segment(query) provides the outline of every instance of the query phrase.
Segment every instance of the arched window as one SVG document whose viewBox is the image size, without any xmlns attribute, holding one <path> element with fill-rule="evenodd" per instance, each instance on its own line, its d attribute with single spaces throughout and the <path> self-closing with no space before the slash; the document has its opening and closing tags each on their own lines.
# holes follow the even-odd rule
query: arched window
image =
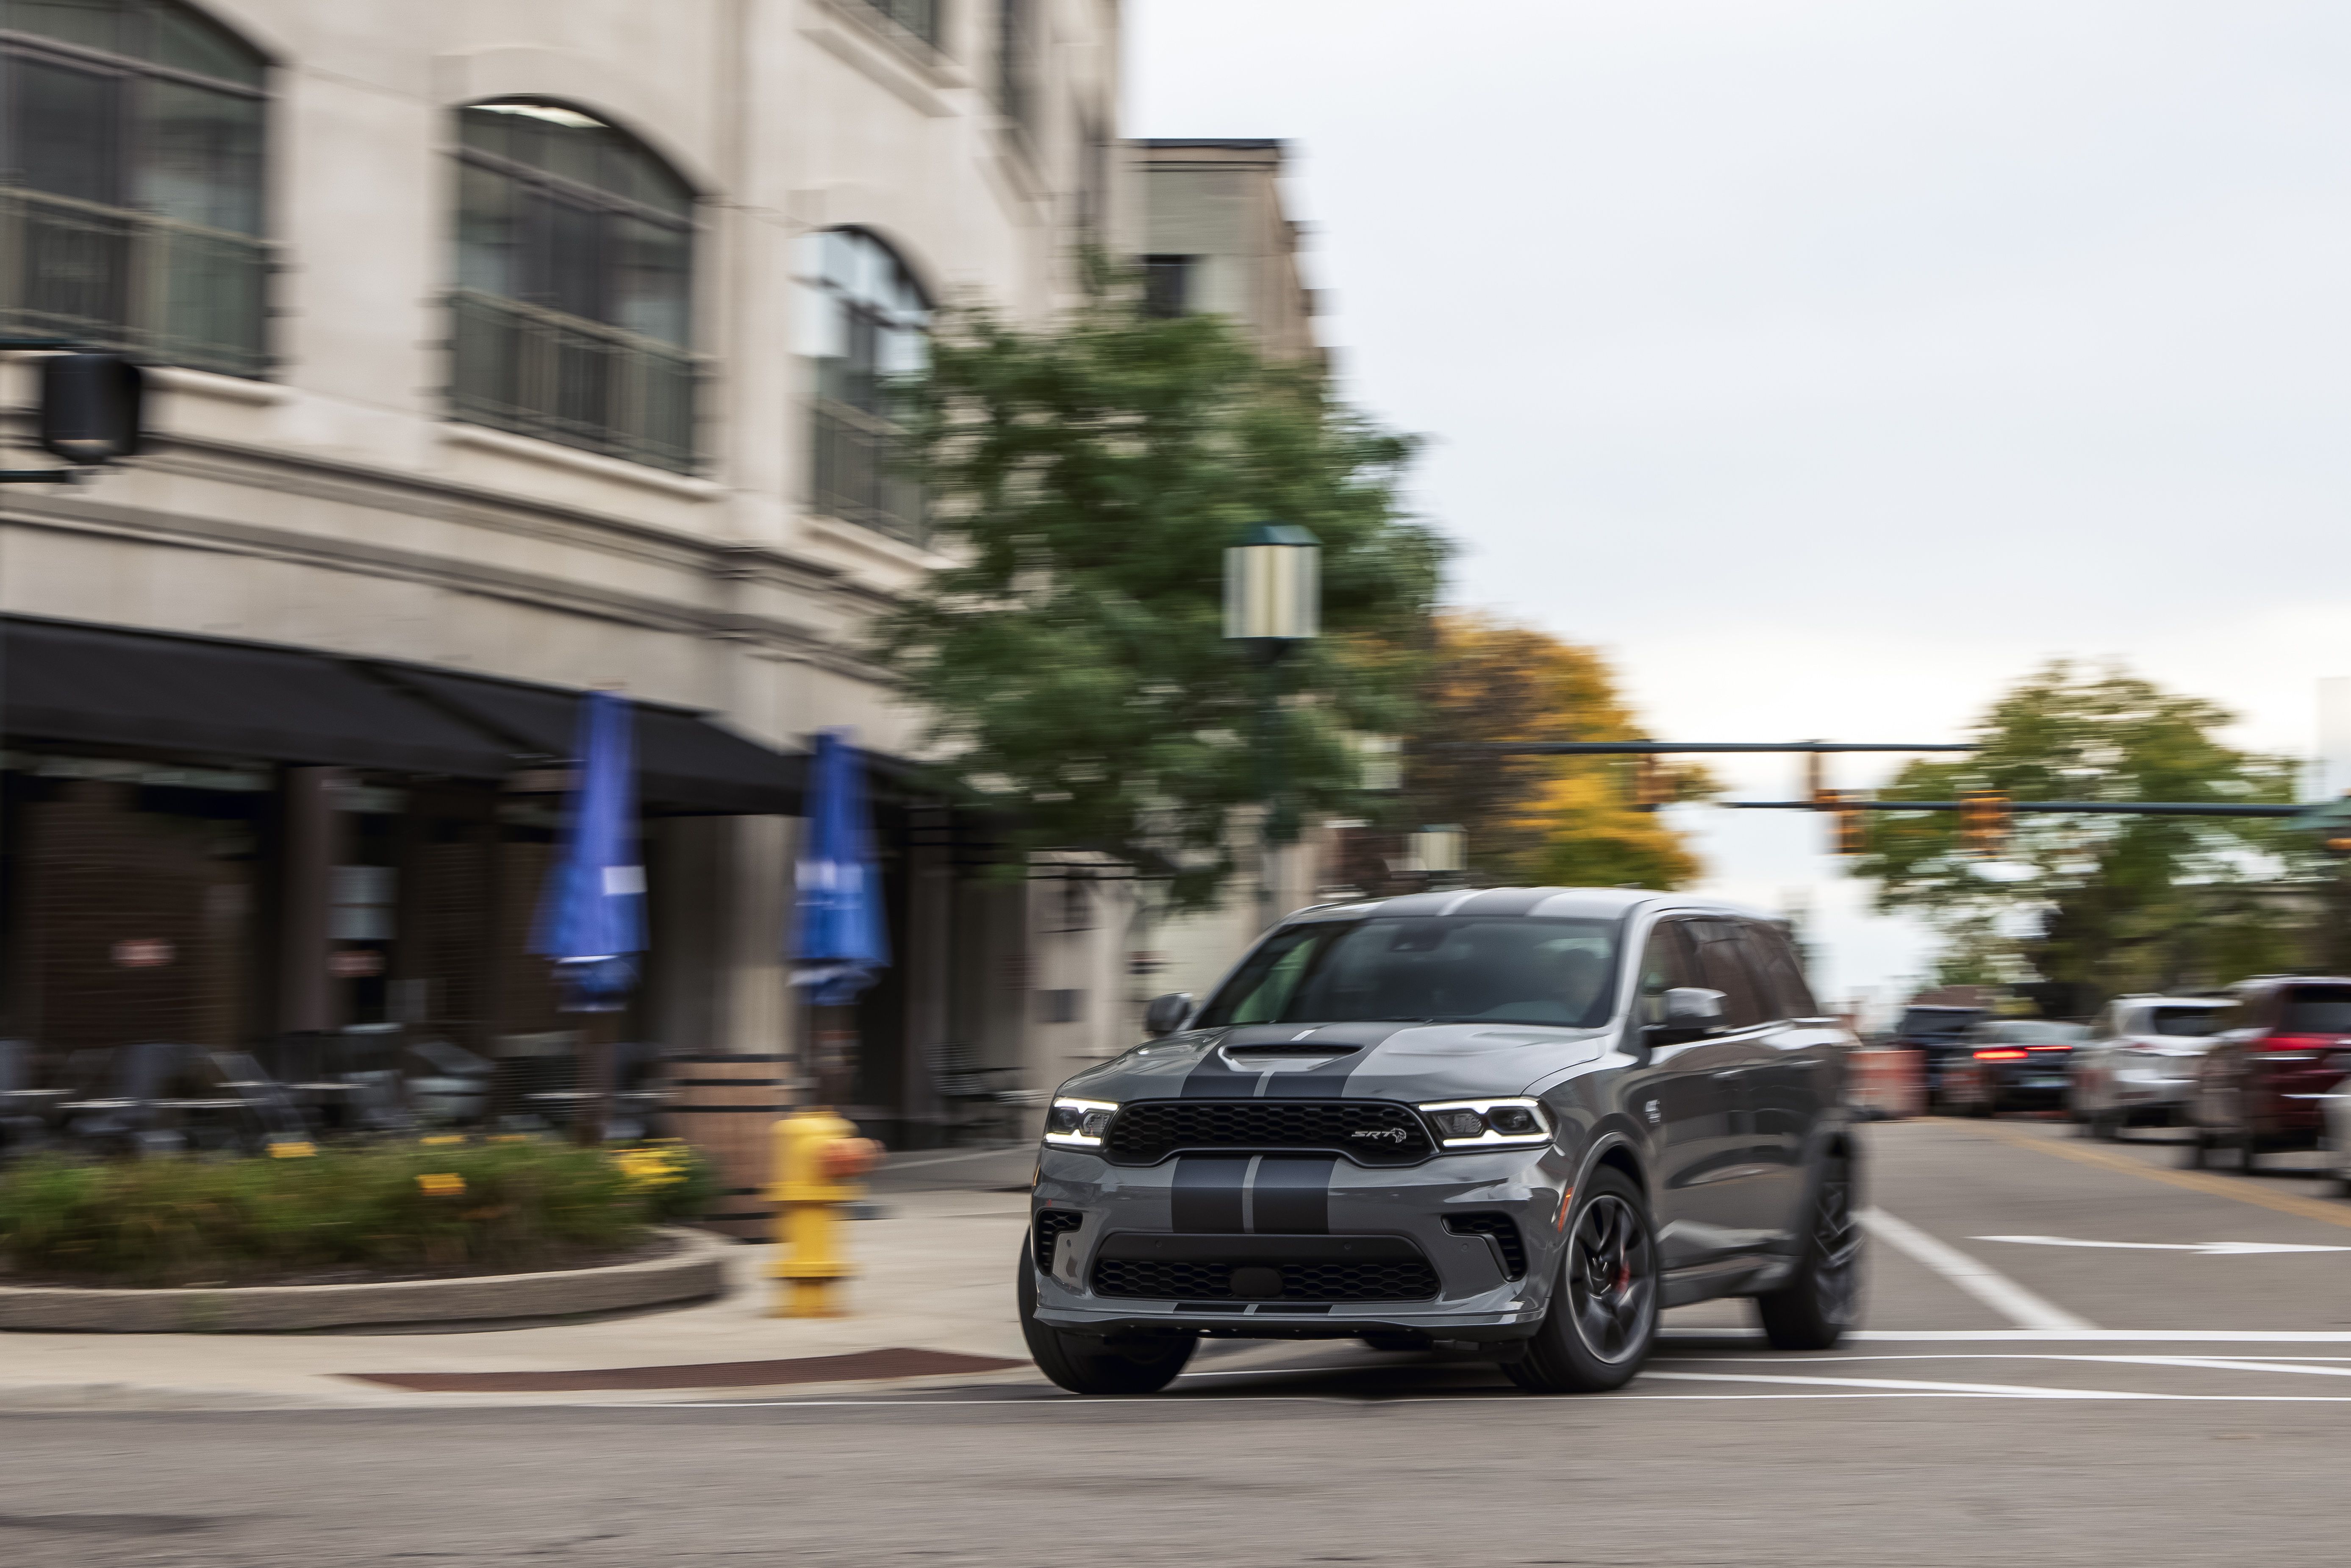
<svg viewBox="0 0 2351 1568">
<path fill-rule="evenodd" d="M 800 241 L 798 268 L 803 300 L 802 349 L 815 361 L 812 501 L 816 510 L 918 542 L 925 534 L 921 494 L 912 480 L 895 470 L 891 456 L 902 433 L 893 407 L 891 379 L 920 371 L 926 365 L 930 301 L 912 273 L 889 247 L 863 231 L 842 229 L 809 235 Z"/>
<path fill-rule="evenodd" d="M 266 370 L 265 299 L 269 252 L 262 238 L 264 58 L 249 46 L 178 0 L 0 0 L 0 322 L 9 333 L 67 337 L 174 364 L 250 377 Z"/>
<path fill-rule="evenodd" d="M 459 419 L 684 473 L 695 467 L 695 361 L 689 349 L 694 193 L 661 160 L 628 135 L 579 110 L 546 102 L 513 101 L 475 105 L 461 111 L 457 286 L 454 293 L 453 412 Z"/>
</svg>

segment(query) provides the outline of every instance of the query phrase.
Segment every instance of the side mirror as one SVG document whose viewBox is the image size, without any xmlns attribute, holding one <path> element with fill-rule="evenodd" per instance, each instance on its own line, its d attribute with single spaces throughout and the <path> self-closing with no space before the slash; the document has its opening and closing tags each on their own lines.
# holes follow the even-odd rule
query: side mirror
<svg viewBox="0 0 2351 1568">
<path fill-rule="evenodd" d="M 1725 994 L 1718 990 L 1701 988 L 1673 988 L 1664 993 L 1664 1024 L 1669 1028 L 1705 1030 L 1719 1027 L 1724 1015 Z"/>
<path fill-rule="evenodd" d="M 1642 1030 L 1643 1044 L 1653 1047 L 1682 1043 L 1703 1037 L 1718 1029 L 1724 1015 L 1725 993 L 1706 988 L 1672 988 L 1663 992 L 1663 1019 Z"/>
<path fill-rule="evenodd" d="M 1194 998 L 1189 993 L 1167 993 L 1154 998 L 1147 1005 L 1144 1019 L 1144 1029 L 1147 1037 L 1155 1040 L 1172 1034 L 1181 1028 L 1193 1008 Z"/>
</svg>

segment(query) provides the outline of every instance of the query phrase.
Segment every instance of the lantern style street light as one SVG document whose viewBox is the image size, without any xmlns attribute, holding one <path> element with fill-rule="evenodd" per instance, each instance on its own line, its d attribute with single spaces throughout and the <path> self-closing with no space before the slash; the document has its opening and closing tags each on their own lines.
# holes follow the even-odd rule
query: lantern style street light
<svg viewBox="0 0 2351 1568">
<path fill-rule="evenodd" d="M 1239 544 L 1226 549 L 1226 638 L 1250 643 L 1268 663 L 1280 658 L 1294 644 L 1320 634 L 1320 544 L 1314 535 L 1302 528 L 1260 521 L 1248 529 Z"/>
<path fill-rule="evenodd" d="M 1272 851 L 1296 837 L 1296 823 L 1284 810 L 1280 772 L 1280 666 L 1288 653 L 1320 633 L 1320 545 L 1313 533 L 1294 526 L 1261 521 L 1249 528 L 1238 543 L 1226 550 L 1225 611 L 1226 638 L 1241 643 L 1264 670 L 1256 748 L 1262 811 L 1259 823 L 1258 910 L 1261 929 L 1273 920 Z"/>
</svg>

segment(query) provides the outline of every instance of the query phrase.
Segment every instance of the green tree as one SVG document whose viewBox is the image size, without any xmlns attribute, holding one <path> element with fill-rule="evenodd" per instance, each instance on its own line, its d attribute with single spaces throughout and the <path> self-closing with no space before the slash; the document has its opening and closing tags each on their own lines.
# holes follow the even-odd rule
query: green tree
<svg viewBox="0 0 2351 1568">
<path fill-rule="evenodd" d="M 2295 961 L 2308 939 L 2310 896 L 2296 891 L 2314 871 L 2314 850 L 2289 820 L 2020 813 L 1997 856 L 1967 853 L 1954 813 L 1871 813 L 1868 852 L 1855 863 L 1855 874 L 1876 882 L 1879 907 L 1917 909 L 1939 925 L 1948 938 L 1945 975 L 1988 978 L 2023 967 L 2063 992 L 2054 1011 L 2082 1011 L 2115 992 L 2212 985 Z M 1980 749 L 1965 760 L 1910 763 L 1883 798 L 1949 800 L 1966 789 L 1998 789 L 2016 800 L 2279 803 L 2294 800 L 2297 768 L 2293 759 L 2239 750 L 2218 737 L 2235 717 L 2214 703 L 2168 692 L 2118 670 L 2088 672 L 2059 661 L 2034 674 L 1997 702 L 1974 730 Z"/>
<path fill-rule="evenodd" d="M 1025 329 L 979 308 L 949 314 L 926 377 L 907 388 L 915 466 L 930 499 L 945 565 L 881 622 L 880 651 L 907 696 L 928 712 L 930 737 L 967 786 L 1002 803 L 1021 848 L 1092 847 L 1168 875 L 1175 907 L 1206 904 L 1231 871 L 1237 810 L 1261 800 L 1259 714 L 1270 677 L 1222 636 L 1223 551 L 1250 522 L 1273 520 L 1311 529 L 1322 546 L 1323 633 L 1272 673 L 1283 693 L 1271 738 L 1287 801 L 1301 811 L 1345 805 L 1357 779 L 1351 733 L 1401 730 L 1444 549 L 1434 532 L 1402 514 L 1395 487 L 1413 447 L 1339 404 L 1313 370 L 1263 362 L 1220 318 L 1146 319 L 1125 293 L 1107 287 L 1051 329 Z"/>
<path fill-rule="evenodd" d="M 1441 749 L 1443 742 L 1589 741 L 1638 738 L 1643 731 L 1600 653 L 1541 632 L 1469 614 L 1447 614 L 1438 620 L 1434 654 L 1423 673 L 1416 741 L 1405 782 L 1405 809 L 1414 822 L 1458 823 L 1466 830 L 1471 863 L 1481 880 L 1539 884 L 1678 887 L 1699 869 L 1686 845 L 1652 812 L 1635 810 L 1635 759 L 1612 757 L 1516 757 Z M 1659 763 L 1652 774 L 1662 796 L 1677 800 L 1709 793 L 1714 784 L 1701 768 Z"/>
</svg>

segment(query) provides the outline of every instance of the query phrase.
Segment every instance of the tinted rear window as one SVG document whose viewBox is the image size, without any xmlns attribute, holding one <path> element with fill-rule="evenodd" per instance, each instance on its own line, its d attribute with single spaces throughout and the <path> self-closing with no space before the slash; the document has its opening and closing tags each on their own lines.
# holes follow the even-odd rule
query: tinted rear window
<svg viewBox="0 0 2351 1568">
<path fill-rule="evenodd" d="M 2179 1007 L 2153 1009 L 2144 1026 L 2147 1032 L 2163 1036 L 2180 1037 L 2201 1036 L 2216 1032 L 2216 1020 L 2222 1009 L 2218 1008 L 2193 1008 Z"/>
<path fill-rule="evenodd" d="M 1962 1009 L 1912 1009 L 1906 1011 L 1897 1029 L 1899 1035 L 1914 1038 L 1955 1036 L 1983 1018 L 1981 1011 Z"/>
<path fill-rule="evenodd" d="M 2351 1033 L 2351 988 L 2340 987 L 2295 988 L 2285 998 L 2277 1027 L 2280 1033 Z"/>
</svg>

